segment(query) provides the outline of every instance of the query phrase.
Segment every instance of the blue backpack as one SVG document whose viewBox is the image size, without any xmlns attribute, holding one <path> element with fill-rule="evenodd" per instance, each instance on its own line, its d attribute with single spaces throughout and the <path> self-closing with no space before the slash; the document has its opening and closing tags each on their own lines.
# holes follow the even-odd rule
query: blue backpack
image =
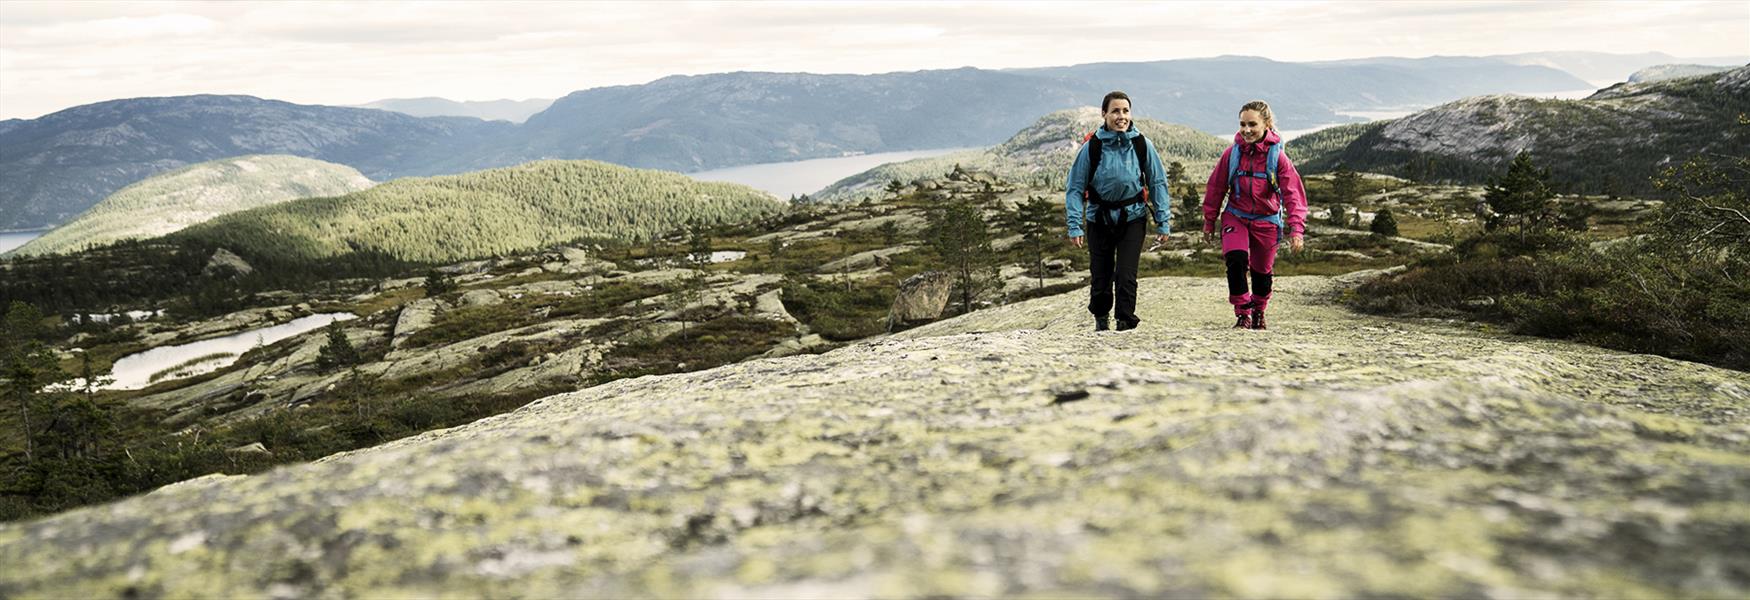
<svg viewBox="0 0 1750 600">
<path fill-rule="evenodd" d="M 1152 213 L 1154 205 L 1149 197 L 1149 189 L 1152 183 L 1149 169 L 1147 143 L 1144 136 L 1139 132 L 1131 141 L 1141 174 L 1142 190 L 1140 200 L 1132 199 L 1108 200 L 1100 197 L 1094 189 L 1093 179 L 1103 154 L 1101 141 L 1096 138 L 1097 131 L 1085 134 L 1083 141 L 1089 160 L 1089 165 L 1084 183 L 1083 197 L 1085 205 L 1089 203 L 1097 204 L 1104 209 L 1124 208 L 1139 202 L 1143 203 Z M 1107 210 L 1092 212 L 1095 222 L 1105 224 Z M 1089 213 L 1084 207 L 1084 215 Z"/>
<path fill-rule="evenodd" d="M 1229 202 L 1224 211 L 1251 222 L 1261 220 L 1275 224 L 1278 230 L 1277 242 L 1281 242 L 1286 226 L 1283 218 L 1286 208 L 1286 200 L 1282 195 L 1278 180 L 1279 160 L 1283 150 L 1284 143 L 1272 144 L 1267 151 L 1265 171 L 1261 172 L 1240 170 L 1241 145 L 1236 143 L 1229 150 L 1228 170 Z M 1243 212 L 1233 208 L 1232 202 L 1239 194 L 1237 183 L 1240 177 L 1252 177 L 1266 180 L 1278 200 L 1279 210 L 1276 214 L 1258 215 Z"/>
</svg>

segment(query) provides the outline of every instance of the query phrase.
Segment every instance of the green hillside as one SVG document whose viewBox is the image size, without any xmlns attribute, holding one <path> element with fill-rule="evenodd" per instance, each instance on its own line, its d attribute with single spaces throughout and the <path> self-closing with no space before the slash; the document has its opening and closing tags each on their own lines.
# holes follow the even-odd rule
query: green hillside
<svg viewBox="0 0 1750 600">
<path fill-rule="evenodd" d="M 893 179 L 905 182 L 941 175 L 959 165 L 963 168 L 991 172 L 1005 179 L 1060 187 L 1074 159 L 1082 137 L 1101 126 L 1099 110 L 1087 107 L 1050 113 L 995 147 L 883 165 L 836 182 L 814 196 L 815 200 L 834 202 L 854 201 L 870 196 L 880 196 L 880 190 Z M 1133 126 L 1151 140 L 1164 163 L 1183 162 L 1190 173 L 1208 172 L 1227 146 L 1227 142 L 1187 126 L 1138 117 Z"/>
<path fill-rule="evenodd" d="M 336 196 L 366 189 L 374 183 L 351 167 L 317 160 L 285 155 L 251 155 L 204 162 L 142 180 L 116 192 L 71 221 L 13 251 L 15 255 L 36 255 L 74 252 L 123 240 L 161 236 L 227 214 L 306 197 Z"/>
<path fill-rule="evenodd" d="M 544 161 L 453 176 L 400 179 L 360 192 L 337 197 L 311 198 L 220 217 L 174 235 L 176 239 L 226 247 L 247 258 L 296 261 L 368 252 L 410 261 L 440 262 L 526 251 L 582 238 L 647 239 L 696 223 L 713 224 L 745 221 L 781 214 L 787 207 L 765 193 L 739 184 L 700 182 L 672 172 L 633 169 L 592 161 Z"/>
</svg>

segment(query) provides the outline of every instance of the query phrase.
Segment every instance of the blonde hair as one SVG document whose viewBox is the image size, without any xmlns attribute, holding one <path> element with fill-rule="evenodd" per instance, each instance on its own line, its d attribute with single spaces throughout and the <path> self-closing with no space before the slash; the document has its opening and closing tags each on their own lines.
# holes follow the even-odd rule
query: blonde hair
<svg viewBox="0 0 1750 600">
<path fill-rule="evenodd" d="M 1273 113 L 1270 108 L 1267 102 L 1260 100 L 1256 100 L 1246 103 L 1241 107 L 1240 112 L 1250 110 L 1259 112 L 1264 122 L 1266 129 L 1272 131 L 1276 130 L 1276 126 Z"/>
</svg>

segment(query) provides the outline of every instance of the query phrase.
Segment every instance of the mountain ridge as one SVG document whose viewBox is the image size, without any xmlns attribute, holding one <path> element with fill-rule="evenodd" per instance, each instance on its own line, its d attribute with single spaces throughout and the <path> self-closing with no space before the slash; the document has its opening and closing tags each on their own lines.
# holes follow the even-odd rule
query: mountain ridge
<svg viewBox="0 0 1750 600">
<path fill-rule="evenodd" d="M 1173 120 L 1211 132 L 1228 132 L 1237 105 L 1261 95 L 1270 98 L 1285 127 L 1344 121 L 1335 111 L 1383 105 L 1423 105 L 1454 99 L 1509 76 L 1545 82 L 1536 88 L 1574 87 L 1573 77 L 1540 67 L 1494 66 L 1495 78 L 1447 67 L 1438 78 L 1417 70 L 1435 62 L 1404 59 L 1390 66 L 1283 63 L 1253 58 L 1223 57 L 1005 70 L 967 68 L 860 75 L 749 72 L 665 77 L 645 84 L 594 88 L 573 92 L 521 124 L 456 117 L 415 117 L 373 109 L 309 106 L 242 96 L 207 95 L 111 101 L 67 109 L 36 119 L 0 125 L 0 228 L 31 228 L 63 221 L 128 183 L 187 164 L 245 154 L 291 154 L 349 165 L 375 180 L 464 172 L 546 159 L 594 159 L 635 167 L 686 171 L 867 152 L 977 146 L 997 143 L 1041 114 L 1089 104 L 1111 89 L 1130 90 L 1141 113 L 1170 112 Z M 1255 75 L 1243 86 L 1231 76 L 1236 68 Z"/>
<path fill-rule="evenodd" d="M 1750 66 L 1713 74 L 1645 83 L 1620 83 L 1580 100 L 1540 99 L 1509 95 L 1474 96 L 1395 119 L 1313 133 L 1301 138 L 1302 148 L 1318 148 L 1324 152 L 1305 155 L 1305 168 L 1313 172 L 1333 169 L 1339 162 L 1353 169 L 1403 176 L 1413 175 L 1471 183 L 1485 183 L 1519 151 L 1529 151 L 1537 162 L 1550 168 L 1553 181 L 1568 191 L 1578 193 L 1656 193 L 1651 181 L 1663 168 L 1703 153 L 1750 155 L 1750 132 L 1738 123 L 1739 116 L 1750 112 Z"/>
</svg>

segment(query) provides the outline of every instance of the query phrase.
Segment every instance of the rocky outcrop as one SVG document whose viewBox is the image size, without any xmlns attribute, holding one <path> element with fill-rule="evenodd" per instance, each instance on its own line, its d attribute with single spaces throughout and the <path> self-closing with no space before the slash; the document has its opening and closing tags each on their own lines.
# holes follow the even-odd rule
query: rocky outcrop
<svg viewBox="0 0 1750 600">
<path fill-rule="evenodd" d="M 224 248 L 218 248 L 211 257 L 203 270 L 203 274 L 207 276 L 220 276 L 235 277 L 252 274 L 254 270 L 249 264 L 236 254 Z"/>
<path fill-rule="evenodd" d="M 503 302 L 503 296 L 498 290 L 484 289 L 465 291 L 458 300 L 460 306 L 490 306 L 499 304 Z"/>
<path fill-rule="evenodd" d="M 816 269 L 817 273 L 832 275 L 844 272 L 863 270 L 878 267 L 884 267 L 890 263 L 892 256 L 916 250 L 916 245 L 902 244 L 897 246 L 877 249 L 854 254 L 825 264 Z"/>
<path fill-rule="evenodd" d="M 908 278 L 899 285 L 894 298 L 888 319 L 889 326 L 932 320 L 939 318 L 946 305 L 952 285 L 952 278 L 945 272 L 931 271 L 918 274 Z"/>
<path fill-rule="evenodd" d="M 1315 133 L 1296 140 L 1298 167 L 1307 172 L 1330 170 L 1340 163 L 1354 169 L 1460 182 L 1483 183 L 1500 174 L 1519 151 L 1529 152 L 1540 167 L 1549 168 L 1552 181 L 1571 191 L 1588 194 L 1641 193 L 1656 195 L 1652 182 L 1666 168 L 1698 155 L 1741 156 L 1750 145 L 1743 132 L 1719 124 L 1734 122 L 1750 105 L 1750 65 L 1708 75 L 1643 83 L 1620 83 L 1582 100 L 1555 100 L 1503 95 L 1469 97 L 1393 120 L 1365 124 L 1345 132 Z"/>
<path fill-rule="evenodd" d="M 1687 363 L 1433 323 L 1357 316 L 1320 301 L 1337 290 L 1326 278 L 1279 279 L 1271 331 L 1230 331 L 1221 280 L 1149 279 L 1142 281 L 1141 328 L 1128 332 L 1091 332 L 1081 295 L 1072 293 L 982 311 L 819 355 L 759 360 L 693 373 L 627 379 L 537 401 L 512 413 L 259 475 L 201 478 L 111 504 L 0 527 L 0 595 L 11 597 L 326 597 L 418 595 L 649 597 L 1002 596 L 1741 596 L 1750 590 L 1742 541 L 1750 532 L 1750 375 Z"/>
<path fill-rule="evenodd" d="M 401 308 L 394 327 L 391 348 L 400 349 L 412 335 L 432 325 L 435 321 L 438 312 L 443 309 L 443 302 L 430 298 L 424 298 L 410 302 Z"/>
</svg>

